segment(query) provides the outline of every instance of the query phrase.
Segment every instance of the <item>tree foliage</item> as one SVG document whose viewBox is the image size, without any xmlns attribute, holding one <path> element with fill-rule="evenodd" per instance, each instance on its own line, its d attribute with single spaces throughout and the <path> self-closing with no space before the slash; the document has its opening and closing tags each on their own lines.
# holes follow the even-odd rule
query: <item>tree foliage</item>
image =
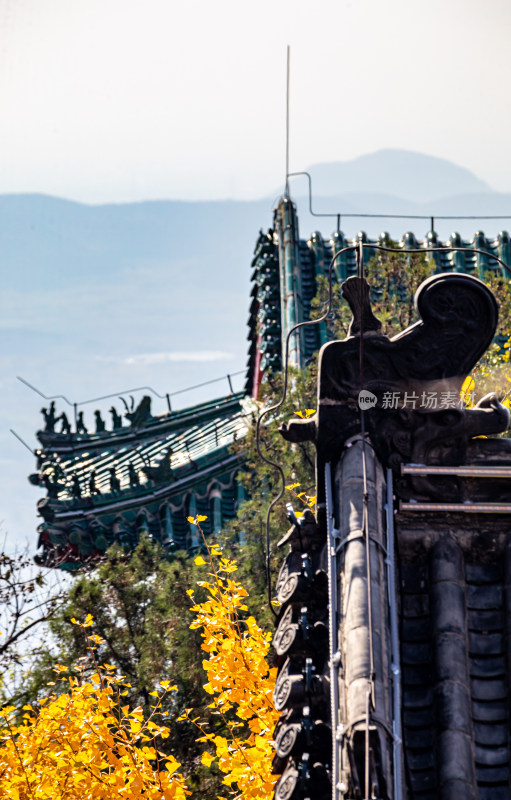
<svg viewBox="0 0 511 800">
<path fill-rule="evenodd" d="M 224 721 L 225 734 L 213 733 L 196 719 L 192 720 L 202 734 L 199 739 L 215 749 L 214 755 L 208 750 L 203 754 L 202 763 L 208 766 L 216 761 L 220 770 L 224 775 L 223 784 L 236 789 L 236 794 L 244 800 L 267 800 L 278 777 L 272 774 L 272 734 L 278 718 L 272 696 L 277 671 L 269 666 L 267 659 L 272 635 L 262 630 L 252 615 L 246 616 L 248 591 L 230 576 L 237 571 L 237 563 L 223 556 L 218 546 L 209 547 L 203 536 L 208 562 L 201 555 L 195 560 L 199 565 L 211 567 L 206 580 L 199 581 L 198 586 L 207 594 L 202 602 L 195 604 L 191 609 L 196 615 L 190 627 L 201 631 L 202 649 L 209 656 L 202 663 L 208 679 L 203 689 L 213 698 L 208 707 Z M 186 710 L 186 717 L 190 719 L 190 710 Z"/>
<path fill-rule="evenodd" d="M 156 738 L 168 738 L 169 728 L 161 719 L 163 700 L 171 688 L 160 683 L 160 693 L 153 692 L 157 699 L 149 715 L 144 715 L 142 708 L 132 708 L 122 700 L 131 685 L 108 663 L 99 668 L 93 651 L 103 643 L 97 633 L 86 637 L 96 669 L 87 680 L 81 667 L 77 676 L 57 679 L 66 684 L 63 692 L 42 698 L 36 706 L 26 704 L 21 722 L 16 720 L 17 710 L 14 706 L 5 706 L 0 713 L 1 738 L 0 755 L 0 796 L 16 800 L 113 800 L 120 797 L 145 800 L 184 800 L 187 795 L 183 778 L 177 771 L 180 765 L 173 756 L 159 751 Z M 93 623 L 90 614 L 82 624 L 75 621 L 81 633 Z M 60 676 L 68 670 L 62 665 L 56 665 L 55 672 Z"/>
<path fill-rule="evenodd" d="M 162 680 L 168 679 L 179 688 L 171 696 L 164 697 L 163 708 L 168 714 L 170 733 L 161 748 L 174 756 L 182 763 L 184 776 L 192 779 L 192 788 L 212 797 L 219 781 L 200 767 L 202 747 L 195 742 L 196 736 L 188 724 L 177 720 L 185 707 L 203 705 L 203 676 L 200 634 L 188 630 L 191 619 L 188 589 L 194 585 L 199 571 L 191 559 L 181 552 L 169 563 L 159 545 L 143 537 L 134 552 L 128 555 L 119 547 L 113 547 L 102 564 L 92 572 L 84 572 L 76 577 L 64 602 L 50 621 L 47 641 L 40 646 L 41 652 L 30 673 L 10 699 L 11 704 L 18 706 L 36 701 L 46 695 L 48 682 L 53 681 L 53 667 L 56 662 L 67 667 L 74 675 L 78 666 L 80 672 L 88 677 L 96 671 L 81 630 L 69 622 L 73 617 L 81 619 L 87 614 L 93 614 L 96 634 L 100 637 L 96 654 L 97 662 L 113 664 L 130 685 L 128 692 L 128 700 L 148 714 L 151 708 L 151 694 Z M 64 691 L 64 684 L 59 684 L 55 691 Z"/>
<path fill-rule="evenodd" d="M 98 656 L 113 646 L 96 633 L 86 633 L 94 621 L 90 612 L 83 623 L 70 619 L 78 638 L 82 640 L 89 656 L 68 667 L 58 663 L 53 669 L 58 679 L 50 682 L 52 693 L 23 706 L 22 718 L 16 705 L 5 706 L 0 713 L 0 795 L 19 800 L 61 799 L 72 800 L 106 800 L 124 796 L 134 800 L 183 800 L 189 793 L 185 784 L 198 786 L 194 776 L 178 773 L 181 764 L 163 743 L 171 739 L 169 700 L 175 706 L 179 687 L 158 679 L 148 695 L 147 708 L 133 705 L 133 684 L 111 663 L 99 664 Z M 245 604 L 248 592 L 230 576 L 238 569 L 233 561 L 223 556 L 217 545 L 211 547 L 204 541 L 208 562 L 200 555 L 195 560 L 196 567 L 210 566 L 211 571 L 196 584 L 202 599 L 194 598 L 195 620 L 187 619 L 188 629 L 201 632 L 202 648 L 209 656 L 202 662 L 209 681 L 203 687 L 211 699 L 209 719 L 194 718 L 188 706 L 177 721 L 192 731 L 197 742 L 214 747 L 216 753 L 202 752 L 200 760 L 202 772 L 215 774 L 214 761 L 232 795 L 247 800 L 266 800 L 278 777 L 272 774 L 272 733 L 277 720 L 272 698 L 275 676 L 267 661 L 271 635 L 263 632 Z M 188 604 L 195 591 L 187 591 Z M 204 700 L 199 705 L 204 717 Z"/>
</svg>

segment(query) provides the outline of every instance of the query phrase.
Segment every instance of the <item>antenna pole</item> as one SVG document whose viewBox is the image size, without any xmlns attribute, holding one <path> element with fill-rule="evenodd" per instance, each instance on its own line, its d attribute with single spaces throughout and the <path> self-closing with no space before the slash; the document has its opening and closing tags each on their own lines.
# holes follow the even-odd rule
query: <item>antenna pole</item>
<svg viewBox="0 0 511 800">
<path fill-rule="evenodd" d="M 285 196 L 289 197 L 289 117 L 290 95 L 290 44 L 287 47 L 287 57 L 286 80 L 286 167 L 285 190 Z"/>
</svg>

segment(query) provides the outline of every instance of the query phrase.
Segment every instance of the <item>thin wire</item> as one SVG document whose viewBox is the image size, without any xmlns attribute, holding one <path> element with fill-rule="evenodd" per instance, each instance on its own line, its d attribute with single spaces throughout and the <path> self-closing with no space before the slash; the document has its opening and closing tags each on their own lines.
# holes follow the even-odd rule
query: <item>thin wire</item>
<svg viewBox="0 0 511 800">
<path fill-rule="evenodd" d="M 39 390 L 23 378 L 17 375 L 17 379 L 42 397 L 47 400 L 61 399 L 65 401 L 68 405 L 72 407 L 73 403 L 67 399 L 64 395 L 60 395 L 48 396 Z"/>
<path fill-rule="evenodd" d="M 287 395 L 289 368 L 289 348 L 290 338 L 299 328 L 316 325 L 326 320 L 331 312 L 333 301 L 333 287 L 332 274 L 336 259 L 345 252 L 355 250 L 353 245 L 344 248 L 334 253 L 330 262 L 328 274 L 329 282 L 329 291 L 327 307 L 325 313 L 317 319 L 298 323 L 290 329 L 286 337 L 285 351 L 284 382 L 281 398 L 279 402 L 265 410 L 258 416 L 256 427 L 256 447 L 258 454 L 263 461 L 275 469 L 279 474 L 281 482 L 281 488 L 278 495 L 274 498 L 267 510 L 266 523 L 266 571 L 268 602 L 273 614 L 277 616 L 272 603 L 271 572 L 270 517 L 273 509 L 283 496 L 285 489 L 285 477 L 281 466 L 263 454 L 261 447 L 261 427 L 262 421 L 267 415 L 276 411 L 284 404 Z"/>
<path fill-rule="evenodd" d="M 42 397 L 47 400 L 62 399 L 71 407 L 75 406 L 77 407 L 99 401 L 116 397 L 139 391 L 149 391 L 160 399 L 164 399 L 188 392 L 189 391 L 222 381 L 229 378 L 244 374 L 247 370 L 239 370 L 239 371 L 186 388 L 162 395 L 149 386 L 142 386 L 124 390 L 110 394 L 74 403 L 63 395 L 48 396 L 35 387 L 22 377 L 17 376 L 17 379 Z"/>
<path fill-rule="evenodd" d="M 364 800 L 370 800 L 369 793 L 370 759 L 369 761 L 370 739 L 369 733 L 370 731 L 370 716 L 371 694 L 371 687 L 368 686 L 366 694 L 366 705 L 365 712 L 366 716 L 365 723 L 365 738 L 364 767 Z"/>
<path fill-rule="evenodd" d="M 312 211 L 312 179 L 310 173 L 303 171 L 298 172 L 287 173 L 286 180 L 287 187 L 289 177 L 306 176 L 308 180 L 309 213 L 313 216 L 320 217 L 333 217 L 366 218 L 410 219 L 435 220 L 433 219 L 450 220 L 507 219 L 511 219 L 511 215 L 439 215 L 433 214 L 424 215 L 402 214 L 383 214 L 361 213 L 325 213 Z"/>
<path fill-rule="evenodd" d="M 35 455 L 35 450 L 30 447 L 22 438 L 21 436 L 16 433 L 13 429 L 9 429 L 10 431 L 19 442 L 33 455 Z"/>
<path fill-rule="evenodd" d="M 339 663 L 337 625 L 337 599 L 338 587 L 337 550 L 335 546 L 333 530 L 334 526 L 333 513 L 332 479 L 330 461 L 325 463 L 325 493 L 327 524 L 328 575 L 329 597 L 328 613 L 329 643 L 330 702 L 331 729 L 335 734 L 332 738 L 332 783 L 336 788 L 339 781 L 339 774 L 343 772 L 343 747 L 338 745 L 339 723 Z M 337 798 L 336 791 L 333 798 Z"/>
<path fill-rule="evenodd" d="M 434 214 L 422 215 L 398 214 L 382 214 L 360 213 L 342 213 L 342 217 L 359 218 L 382 218 L 401 219 L 452 220 L 474 220 L 511 219 L 511 215 L 438 215 Z"/>
<path fill-rule="evenodd" d="M 177 395 L 185 393 L 192 390 L 224 380 L 230 377 L 234 377 L 243 374 L 247 371 L 244 369 L 238 371 L 219 378 L 208 381 L 189 387 L 169 393 L 169 397 L 173 397 Z"/>
<path fill-rule="evenodd" d="M 371 710 L 375 709 L 374 686 L 375 675 L 374 666 L 374 650 L 373 635 L 371 570 L 370 551 L 370 542 L 368 520 L 368 498 L 366 441 L 365 428 L 365 410 L 359 405 L 360 411 L 362 450 L 363 496 L 362 521 L 362 531 L 365 542 L 368 621 L 369 671 L 366 704 L 364 770 L 365 800 L 369 800 L 370 752 L 370 743 L 369 734 L 371 718 Z M 360 392 L 364 386 L 364 258 L 363 243 L 359 242 L 356 252 L 357 260 L 357 272 L 359 280 L 361 325 L 359 336 L 359 366 Z"/>
</svg>

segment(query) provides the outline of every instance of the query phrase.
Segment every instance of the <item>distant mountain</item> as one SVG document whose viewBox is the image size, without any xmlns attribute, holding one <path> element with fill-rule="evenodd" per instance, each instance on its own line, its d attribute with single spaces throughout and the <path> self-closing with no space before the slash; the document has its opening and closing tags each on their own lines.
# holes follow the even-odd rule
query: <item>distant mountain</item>
<svg viewBox="0 0 511 800">
<path fill-rule="evenodd" d="M 220 277 L 245 288 L 250 274 L 249 262 L 259 227 L 271 222 L 272 200 L 187 202 L 170 200 L 118 204 L 88 205 L 40 194 L 0 195 L 0 251 L 2 255 L 2 288 L 41 288 L 54 289 L 96 283 L 99 291 L 102 283 L 118 278 L 124 271 L 162 267 L 179 270 L 179 264 L 194 262 L 196 287 L 217 284 Z M 239 271 L 240 254 L 246 269 Z"/>
<path fill-rule="evenodd" d="M 469 170 L 444 159 L 400 149 L 383 149 L 371 154 L 364 155 L 349 161 L 315 164 L 307 168 L 312 178 L 313 195 L 318 196 L 339 195 L 352 192 L 391 195 L 414 202 L 424 202 L 446 197 L 468 193 L 491 192 L 491 188 Z M 306 194 L 305 180 L 293 179 L 291 190 L 295 196 Z"/>
</svg>

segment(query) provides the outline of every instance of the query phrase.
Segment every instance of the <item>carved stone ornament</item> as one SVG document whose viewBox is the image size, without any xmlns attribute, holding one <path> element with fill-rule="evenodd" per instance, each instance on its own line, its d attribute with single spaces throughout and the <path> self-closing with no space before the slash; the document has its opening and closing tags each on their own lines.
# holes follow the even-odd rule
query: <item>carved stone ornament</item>
<svg viewBox="0 0 511 800">
<path fill-rule="evenodd" d="M 473 409 L 462 408 L 460 401 L 461 384 L 492 342 L 497 327 L 498 311 L 494 295 L 483 282 L 469 275 L 446 273 L 432 276 L 420 285 L 414 300 L 419 321 L 391 339 L 378 332 L 381 328 L 370 307 L 368 283 L 363 278 L 351 277 L 342 284 L 342 292 L 354 315 L 346 340 L 327 343 L 320 351 L 319 364 L 317 413 L 312 419 L 301 421 L 294 420 L 280 430 L 288 441 L 314 441 L 317 447 L 318 477 L 325 462 L 337 462 L 346 440 L 361 431 L 363 415 L 365 432 L 369 435 L 381 463 L 399 473 L 401 463 L 455 465 L 465 463 L 468 444 L 473 437 L 505 431 L 509 424 L 509 413 L 494 394 L 488 395 Z M 422 493 L 431 495 L 431 484 L 421 477 Z M 452 482 L 440 488 L 456 490 Z"/>
</svg>

